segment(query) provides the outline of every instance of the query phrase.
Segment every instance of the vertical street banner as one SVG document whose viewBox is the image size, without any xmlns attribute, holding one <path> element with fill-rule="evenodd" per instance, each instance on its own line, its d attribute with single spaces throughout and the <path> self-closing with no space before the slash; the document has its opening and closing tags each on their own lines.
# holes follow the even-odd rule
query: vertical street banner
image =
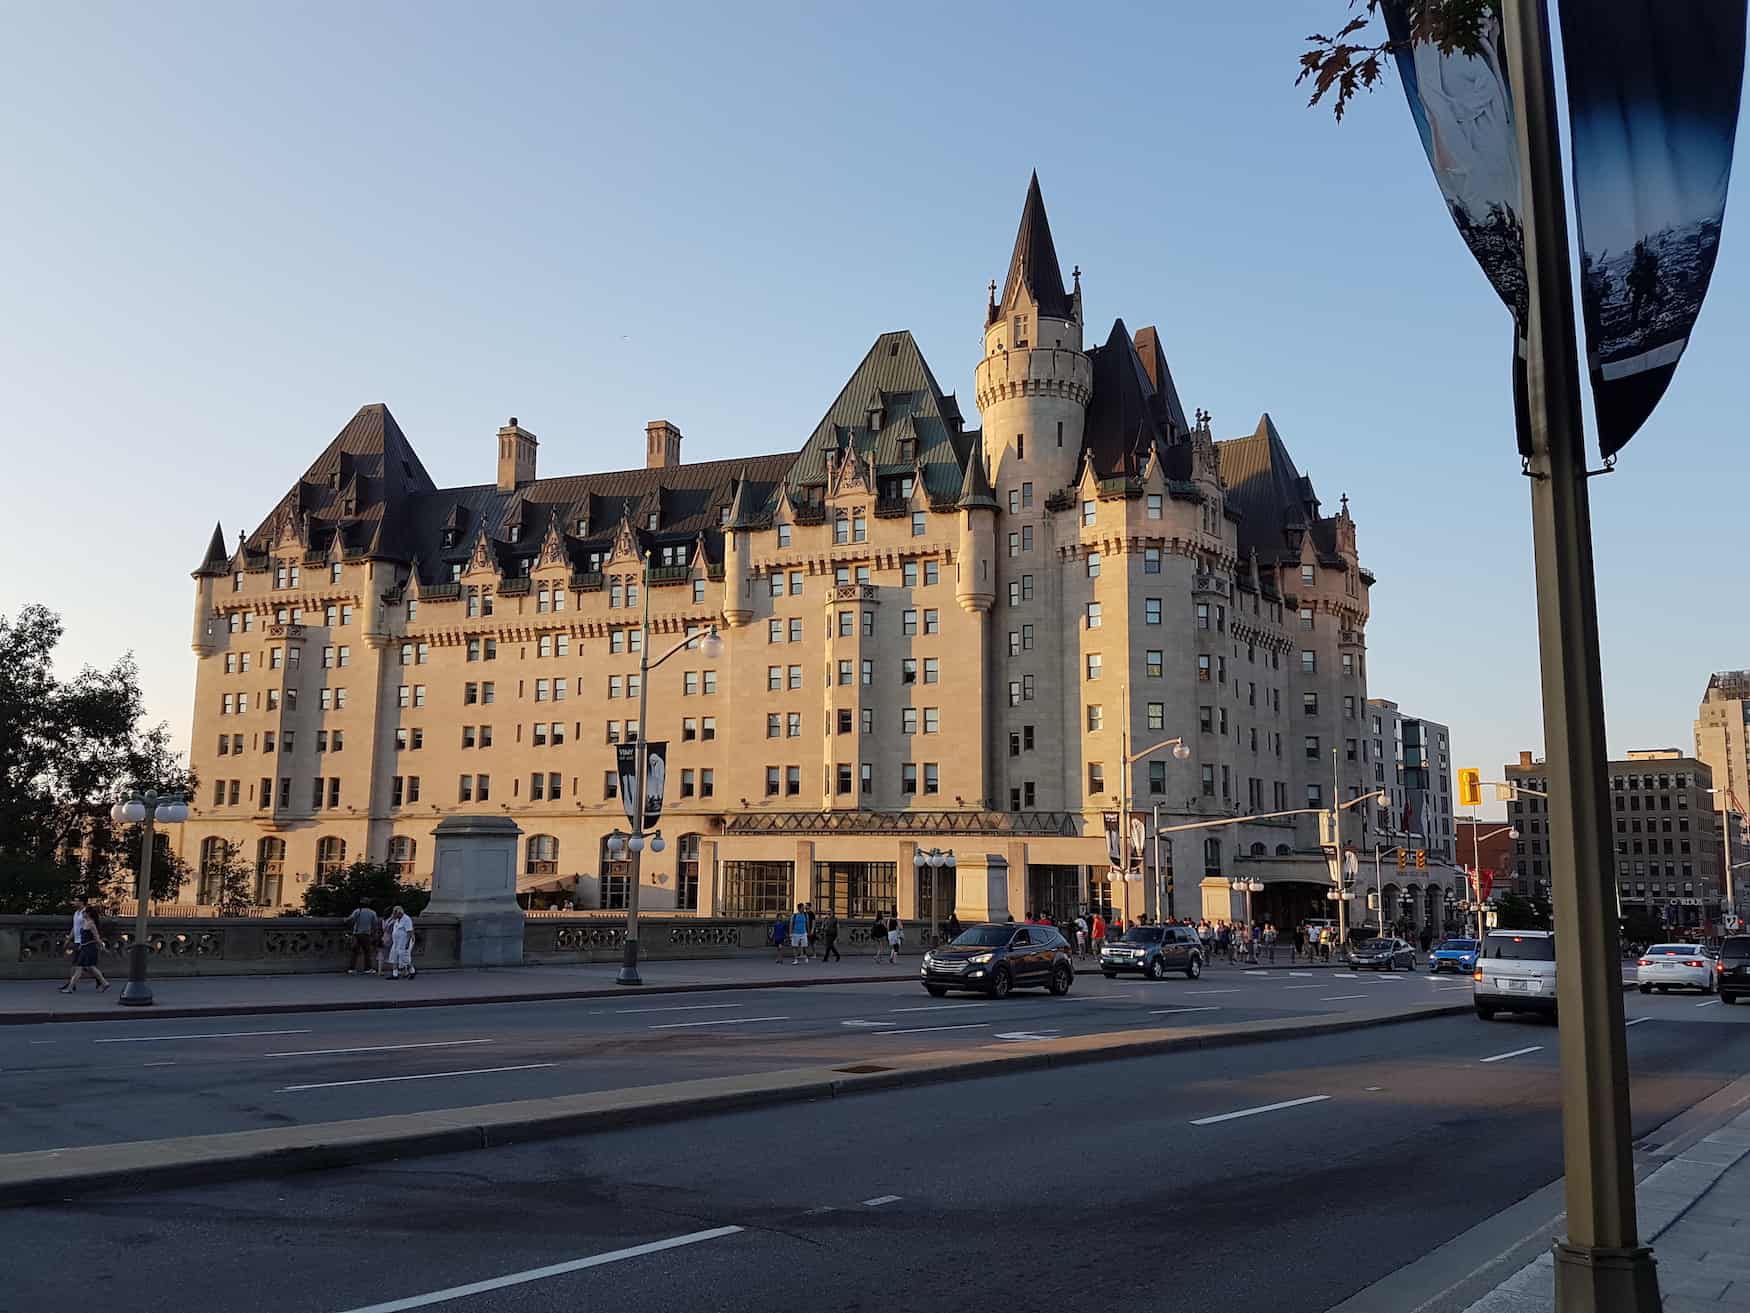
<svg viewBox="0 0 1750 1313">
<path fill-rule="evenodd" d="M 1125 876 L 1140 878 L 1143 869 L 1147 838 L 1145 813 L 1131 813 L 1129 825 L 1129 864 L 1127 870 L 1123 861 L 1123 837 L 1119 827 L 1119 813 L 1114 811 L 1102 812 L 1107 845 L 1110 879 Z"/>
<path fill-rule="evenodd" d="M 666 741 L 651 740 L 644 744 L 646 759 L 646 779 L 642 830 L 649 831 L 657 827 L 661 815 L 666 779 Z M 621 799 L 629 823 L 638 826 L 634 800 L 637 794 L 638 742 L 616 746 L 616 765 Z"/>
<path fill-rule="evenodd" d="M 1573 182 L 1581 257 L 1581 299 L 1600 448 L 1607 459 L 1620 450 L 1648 418 L 1670 383 L 1700 311 L 1714 269 L 1728 189 L 1745 63 L 1746 5 L 1743 0 L 1562 0 L 1559 5 L 1573 153 Z"/>
<path fill-rule="evenodd" d="M 1121 838 L 1119 828 L 1119 814 L 1115 810 L 1101 813 L 1107 842 L 1109 873 L 1116 874 L 1121 871 Z"/>
<path fill-rule="evenodd" d="M 1528 300 L 1520 216 L 1521 181 L 1519 172 L 1514 99 L 1507 75 L 1500 18 L 1496 13 L 1484 17 L 1477 55 L 1441 51 L 1436 44 L 1417 40 L 1403 0 L 1384 0 L 1380 5 L 1412 118 L 1446 204 L 1461 237 L 1514 320 L 1512 371 L 1519 450 L 1531 455 L 1526 405 L 1525 334 Z"/>
</svg>

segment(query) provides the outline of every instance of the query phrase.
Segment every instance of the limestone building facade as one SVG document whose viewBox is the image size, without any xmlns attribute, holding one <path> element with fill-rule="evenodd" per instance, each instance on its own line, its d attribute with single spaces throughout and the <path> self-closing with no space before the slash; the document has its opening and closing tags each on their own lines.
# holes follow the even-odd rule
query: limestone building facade
<svg viewBox="0 0 1750 1313">
<path fill-rule="evenodd" d="M 626 870 L 603 845 L 626 822 L 615 779 L 615 746 L 642 732 L 668 744 L 663 854 L 644 853 L 641 906 L 681 914 L 763 917 L 803 899 L 852 919 L 891 909 L 908 921 L 1043 911 L 1064 917 L 1093 902 L 1138 916 L 1172 877 L 1174 913 L 1230 915 L 1229 877 L 1254 874 L 1269 886 L 1258 908 L 1281 919 L 1322 911 L 1327 878 L 1314 809 L 1374 787 L 1365 763 L 1334 748 L 1365 736 L 1368 592 L 1347 500 L 1329 516 L 1267 415 L 1245 436 L 1218 442 L 1207 414 L 1185 414 L 1157 330 L 1114 323 L 1098 345 L 1086 341 L 1080 270 L 1066 287 L 1035 178 L 1003 284 L 992 283 L 973 383 L 981 428 L 943 391 L 910 332 L 881 334 L 800 446 L 775 454 L 688 464 L 677 425 L 651 421 L 642 468 L 550 478 L 537 469 L 540 440 L 514 417 L 494 434 L 495 479 L 440 489 L 385 405 L 361 408 L 265 517 L 232 544 L 218 528 L 194 576 L 197 678 L 192 760 L 202 785 L 178 842 L 191 865 L 209 873 L 230 843 L 255 867 L 261 903 L 297 903 L 305 887 L 362 856 L 428 879 L 434 826 L 450 814 L 487 812 L 517 820 L 524 892 L 610 911 L 626 903 Z M 1159 880 L 1108 883 L 1104 815 L 1120 808 L 1120 790 L 1151 827 L 1300 810 L 1302 814 L 1171 836 Z M 1369 805 L 1345 813 L 1345 841 L 1365 849 L 1388 816 Z M 648 726 L 638 724 L 640 649 L 656 655 L 695 639 L 650 675 Z M 954 850 L 959 876 L 915 875 L 918 849 Z M 724 650 L 707 660 L 695 640 L 715 627 Z M 1177 736 L 1191 749 L 1185 761 L 1150 747 Z"/>
</svg>

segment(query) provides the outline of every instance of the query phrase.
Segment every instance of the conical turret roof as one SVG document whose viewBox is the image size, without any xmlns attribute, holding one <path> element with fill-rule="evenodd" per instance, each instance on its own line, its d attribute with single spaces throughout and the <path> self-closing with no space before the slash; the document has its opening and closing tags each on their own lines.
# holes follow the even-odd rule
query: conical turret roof
<svg viewBox="0 0 1750 1313">
<path fill-rule="evenodd" d="M 1036 306 L 1039 315 L 1068 319 L 1072 317 L 1071 300 L 1065 289 L 1035 170 L 1031 177 L 998 313 L 1007 314 L 1018 306 L 1023 290 Z"/>
</svg>

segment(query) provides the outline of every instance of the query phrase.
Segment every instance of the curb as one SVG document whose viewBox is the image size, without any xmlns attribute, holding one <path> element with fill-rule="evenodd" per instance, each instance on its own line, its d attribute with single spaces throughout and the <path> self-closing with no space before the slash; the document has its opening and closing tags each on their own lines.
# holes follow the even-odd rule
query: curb
<svg viewBox="0 0 1750 1313">
<path fill-rule="evenodd" d="M 881 1065 L 849 1061 L 838 1067 L 814 1067 L 320 1124 L 0 1155 L 0 1206 L 50 1201 L 101 1190 L 169 1188 L 479 1149 L 877 1091 L 1153 1055 L 1329 1035 L 1470 1013 L 1469 1001 L 1385 1016 L 1349 1012 L 1313 1021 L 1293 1019 L 1202 1030 L 1158 1028 L 1008 1045 L 976 1053 L 928 1052 L 887 1059 Z"/>
<path fill-rule="evenodd" d="M 225 1004 L 178 1007 L 117 1008 L 107 1012 L 0 1011 L 0 1026 L 42 1024 L 329 1012 L 387 1010 L 552 1001 L 663 994 L 813 987 L 831 985 L 917 982 L 915 974 L 876 976 L 836 976 L 830 979 L 777 979 L 765 981 L 688 982 L 684 984 L 594 987 L 565 990 L 548 990 L 464 997 L 338 1000 L 298 1003 Z"/>
</svg>

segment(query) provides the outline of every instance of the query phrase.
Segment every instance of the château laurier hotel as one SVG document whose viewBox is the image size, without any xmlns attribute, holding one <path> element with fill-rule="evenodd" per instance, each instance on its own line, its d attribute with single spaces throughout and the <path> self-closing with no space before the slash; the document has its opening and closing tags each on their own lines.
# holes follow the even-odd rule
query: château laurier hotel
<svg viewBox="0 0 1750 1313">
<path fill-rule="evenodd" d="M 508 815 L 520 826 L 519 887 L 594 909 L 625 904 L 628 867 L 608 859 L 603 839 L 626 822 L 616 787 L 615 746 L 642 732 L 669 743 L 663 853 L 644 853 L 642 906 L 702 915 L 763 916 L 802 900 L 855 917 L 890 907 L 907 919 L 1040 910 L 1063 917 L 1090 903 L 1153 911 L 1153 878 L 1108 884 L 1104 812 L 1118 809 L 1122 776 L 1131 807 L 1175 823 L 1330 805 L 1334 754 L 1344 800 L 1372 787 L 1362 726 L 1369 587 L 1348 505 L 1328 516 L 1266 415 L 1249 435 L 1217 442 L 1206 415 L 1186 418 L 1156 330 L 1114 322 L 1101 343 L 1087 344 L 1079 269 L 1066 289 L 1036 179 L 1029 190 L 1004 284 L 993 287 L 973 389 L 981 430 L 943 390 L 908 331 L 879 336 L 796 451 L 688 464 L 680 429 L 664 420 L 647 425 L 643 467 L 598 475 L 538 472 L 536 435 L 512 419 L 496 433 L 494 481 L 439 489 L 384 404 L 361 408 L 255 529 L 233 545 L 216 529 L 196 578 L 194 763 L 201 785 L 179 839 L 182 855 L 207 876 L 231 843 L 255 869 L 259 902 L 286 905 L 346 863 L 367 857 L 429 879 L 434 825 L 455 812 Z M 1229 916 L 1231 877 L 1264 880 L 1260 908 L 1282 916 L 1322 913 L 1328 880 L 1313 815 L 1173 836 L 1174 913 Z M 724 643 L 715 660 L 686 649 L 650 674 L 649 726 L 638 725 L 638 659 L 715 625 Z M 960 865 L 936 897 L 912 858 L 925 848 L 953 849 Z M 1382 818 L 1365 805 L 1347 818 L 1345 840 L 1365 847 Z M 1148 748 L 1181 735 L 1190 757 Z"/>
</svg>

